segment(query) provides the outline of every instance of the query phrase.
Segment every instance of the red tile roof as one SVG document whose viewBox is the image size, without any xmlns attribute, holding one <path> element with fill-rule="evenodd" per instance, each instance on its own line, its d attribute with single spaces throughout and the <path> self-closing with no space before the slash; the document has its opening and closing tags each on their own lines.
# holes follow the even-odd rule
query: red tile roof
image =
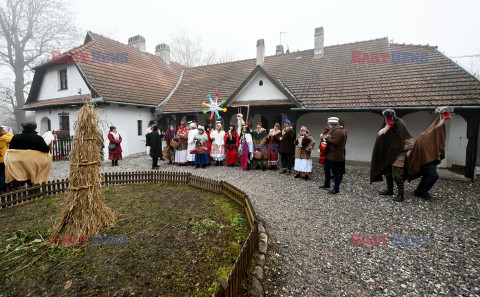
<svg viewBox="0 0 480 297">
<path fill-rule="evenodd" d="M 109 101 L 131 103 L 156 106 L 166 98 L 178 81 L 183 65 L 173 62 L 169 68 L 158 56 L 148 53 L 142 53 L 137 49 L 94 33 L 90 32 L 85 44 L 70 51 L 73 53 L 87 53 L 87 63 L 81 61 L 77 64 L 85 74 L 92 87 L 97 91 L 104 100 Z M 128 61 L 125 63 L 118 62 L 112 63 L 96 63 L 92 62 L 92 52 L 111 53 L 115 54 L 128 53 Z M 27 102 L 29 108 L 35 99 L 33 98 Z"/>
<path fill-rule="evenodd" d="M 474 105 L 480 105 L 480 83 L 432 46 L 389 44 L 386 38 L 325 47 L 323 58 L 313 58 L 313 49 L 266 57 L 262 69 L 306 108 L 341 108 L 389 106 Z M 128 63 L 78 63 L 86 78 L 93 88 L 107 101 L 156 106 L 162 103 L 175 87 L 179 79 L 183 66 L 174 62 L 169 68 L 158 56 L 147 53 L 141 53 L 137 49 L 94 33 L 89 32 L 85 44 L 71 51 L 74 52 L 128 53 Z M 220 100 L 229 99 L 256 67 L 256 59 L 244 60 L 185 69 L 181 83 L 166 103 L 161 107 L 163 112 L 196 111 L 203 109 L 202 103 L 208 94 L 220 93 Z M 363 53 L 389 53 L 396 51 L 428 54 L 427 63 L 391 63 L 391 53 L 387 63 L 352 63 L 352 51 L 359 51 Z M 36 102 L 36 95 L 43 76 L 41 69 L 38 65 L 26 107 L 46 105 L 53 101 Z M 230 107 L 236 103 L 231 101 Z"/>
<path fill-rule="evenodd" d="M 265 71 L 281 82 L 305 108 L 341 108 L 387 106 L 471 105 L 480 105 L 480 82 L 475 79 L 431 46 L 389 44 L 386 38 L 324 47 L 324 58 L 313 58 L 313 49 L 266 57 L 264 67 Z M 256 59 L 211 65 L 187 69 L 178 88 L 162 109 L 167 112 L 195 110 L 203 109 L 201 105 L 207 93 L 219 93 L 222 99 L 227 99 L 251 72 L 256 67 Z M 388 63 L 352 63 L 352 51 L 360 51 L 364 53 L 384 52 L 389 53 Z M 394 50 L 412 53 L 427 53 L 428 59 L 427 63 L 391 63 L 391 54 Z"/>
</svg>

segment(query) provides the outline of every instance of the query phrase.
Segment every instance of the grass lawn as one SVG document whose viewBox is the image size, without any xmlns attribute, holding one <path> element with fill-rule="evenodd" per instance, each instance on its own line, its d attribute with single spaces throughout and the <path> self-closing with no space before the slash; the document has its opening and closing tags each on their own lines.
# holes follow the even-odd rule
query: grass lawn
<svg viewBox="0 0 480 297">
<path fill-rule="evenodd" d="M 120 296 L 132 295 L 147 296 L 204 296 L 211 295 L 218 286 L 221 278 L 227 276 L 249 232 L 248 221 L 242 209 L 227 197 L 183 185 L 163 184 L 145 184 L 104 187 L 106 203 L 114 212 L 117 219 L 115 224 L 103 232 L 101 236 L 128 236 L 128 245 L 93 246 L 90 240 L 87 246 L 60 247 L 50 245 L 53 226 L 59 219 L 65 195 L 63 194 L 0 210 L 0 296 L 93 296 L 97 295 Z"/>
</svg>

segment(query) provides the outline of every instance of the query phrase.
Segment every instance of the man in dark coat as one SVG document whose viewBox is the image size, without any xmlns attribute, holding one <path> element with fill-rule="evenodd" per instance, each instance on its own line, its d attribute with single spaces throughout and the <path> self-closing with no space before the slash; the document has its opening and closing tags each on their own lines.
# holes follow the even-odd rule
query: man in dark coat
<svg viewBox="0 0 480 297">
<path fill-rule="evenodd" d="M 383 181 L 383 175 L 385 175 L 387 184 L 387 189 L 379 193 L 381 195 L 393 195 L 394 180 L 397 186 L 398 193 L 394 201 L 400 202 L 404 200 L 404 182 L 408 174 L 408 166 L 405 166 L 407 162 L 407 153 L 413 146 L 413 139 L 403 120 L 395 116 L 395 111 L 391 109 L 387 109 L 383 111 L 384 120 L 378 134 L 372 154 L 370 176 L 370 183 L 379 181 Z"/>
<path fill-rule="evenodd" d="M 37 127 L 36 123 L 32 122 L 27 122 L 22 124 L 23 129 L 22 133 L 17 135 L 13 136 L 12 140 L 11 140 L 9 148 L 11 149 L 26 150 L 34 150 L 46 153 L 49 153 L 49 148 L 42 137 L 38 135 L 36 131 L 35 131 Z"/>
<path fill-rule="evenodd" d="M 451 117 L 449 113 L 453 111 L 453 107 L 440 107 L 436 109 L 436 113 L 439 113 L 437 119 L 428 127 L 426 131 L 419 135 L 409 156 L 409 170 L 412 177 L 410 180 L 423 176 L 417 188 L 414 192 L 415 195 L 427 200 L 431 198 L 429 191 L 435 184 L 439 176 L 437 172 L 437 167 L 445 157 L 446 128 L 445 125 L 446 120 L 450 119 Z"/>
<path fill-rule="evenodd" d="M 152 159 L 152 169 L 157 169 L 159 168 L 158 164 L 158 160 L 162 155 L 163 154 L 162 149 L 162 140 L 163 136 L 159 132 L 159 127 L 156 125 L 154 125 L 152 131 L 153 129 L 153 132 L 148 134 L 148 136 L 150 140 L 150 155 Z"/>
<path fill-rule="evenodd" d="M 342 166 L 345 160 L 345 150 L 346 136 L 342 126 L 339 123 L 339 119 L 336 117 L 330 117 L 328 120 L 328 124 L 330 131 L 329 135 L 324 134 L 320 135 L 322 139 L 324 139 L 327 144 L 326 150 L 326 154 L 324 166 L 325 178 L 324 185 L 319 188 L 326 189 L 330 189 L 331 171 L 334 177 L 335 183 L 334 187 L 327 193 L 331 194 L 335 194 L 339 193 L 339 189 L 342 178 Z"/>
<path fill-rule="evenodd" d="M 281 159 L 282 169 L 279 174 L 285 174 L 290 175 L 294 164 L 294 146 L 295 148 L 294 142 L 296 139 L 295 133 L 290 121 L 286 118 L 284 121 L 284 129 L 282 130 L 282 134 L 280 138 L 279 150 L 278 151 L 281 155 Z"/>
</svg>

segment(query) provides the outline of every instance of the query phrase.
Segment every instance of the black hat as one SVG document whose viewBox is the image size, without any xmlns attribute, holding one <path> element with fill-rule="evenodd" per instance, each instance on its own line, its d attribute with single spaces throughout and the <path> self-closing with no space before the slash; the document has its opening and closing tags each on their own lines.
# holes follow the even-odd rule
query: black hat
<svg viewBox="0 0 480 297">
<path fill-rule="evenodd" d="M 25 130 L 35 130 L 37 128 L 37 124 L 34 122 L 26 122 L 21 124 L 22 126 Z"/>
</svg>

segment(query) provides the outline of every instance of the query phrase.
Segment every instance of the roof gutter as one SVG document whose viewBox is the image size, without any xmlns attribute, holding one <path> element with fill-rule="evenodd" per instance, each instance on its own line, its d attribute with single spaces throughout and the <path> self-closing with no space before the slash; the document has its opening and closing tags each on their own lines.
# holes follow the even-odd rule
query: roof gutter
<svg viewBox="0 0 480 297">
<path fill-rule="evenodd" d="M 355 107 L 345 108 L 341 107 L 343 108 L 293 108 L 290 110 L 297 111 L 373 111 L 381 109 L 382 107 Z M 420 106 L 414 107 L 416 106 L 406 107 L 397 107 L 393 106 L 392 108 L 396 110 L 435 110 L 436 106 Z M 476 105 L 478 106 L 450 106 L 456 109 L 480 109 L 480 105 Z M 383 107 L 383 108 L 387 108 L 388 107 Z M 440 105 L 438 106 L 442 106 L 444 105 Z"/>
<path fill-rule="evenodd" d="M 122 105 L 137 106 L 150 108 L 154 108 L 158 106 L 157 105 L 153 105 L 143 104 L 135 103 L 121 102 L 117 101 L 105 100 L 104 98 L 100 98 L 100 99 L 95 101 L 95 102 L 102 103 L 110 103 Z"/>
</svg>

